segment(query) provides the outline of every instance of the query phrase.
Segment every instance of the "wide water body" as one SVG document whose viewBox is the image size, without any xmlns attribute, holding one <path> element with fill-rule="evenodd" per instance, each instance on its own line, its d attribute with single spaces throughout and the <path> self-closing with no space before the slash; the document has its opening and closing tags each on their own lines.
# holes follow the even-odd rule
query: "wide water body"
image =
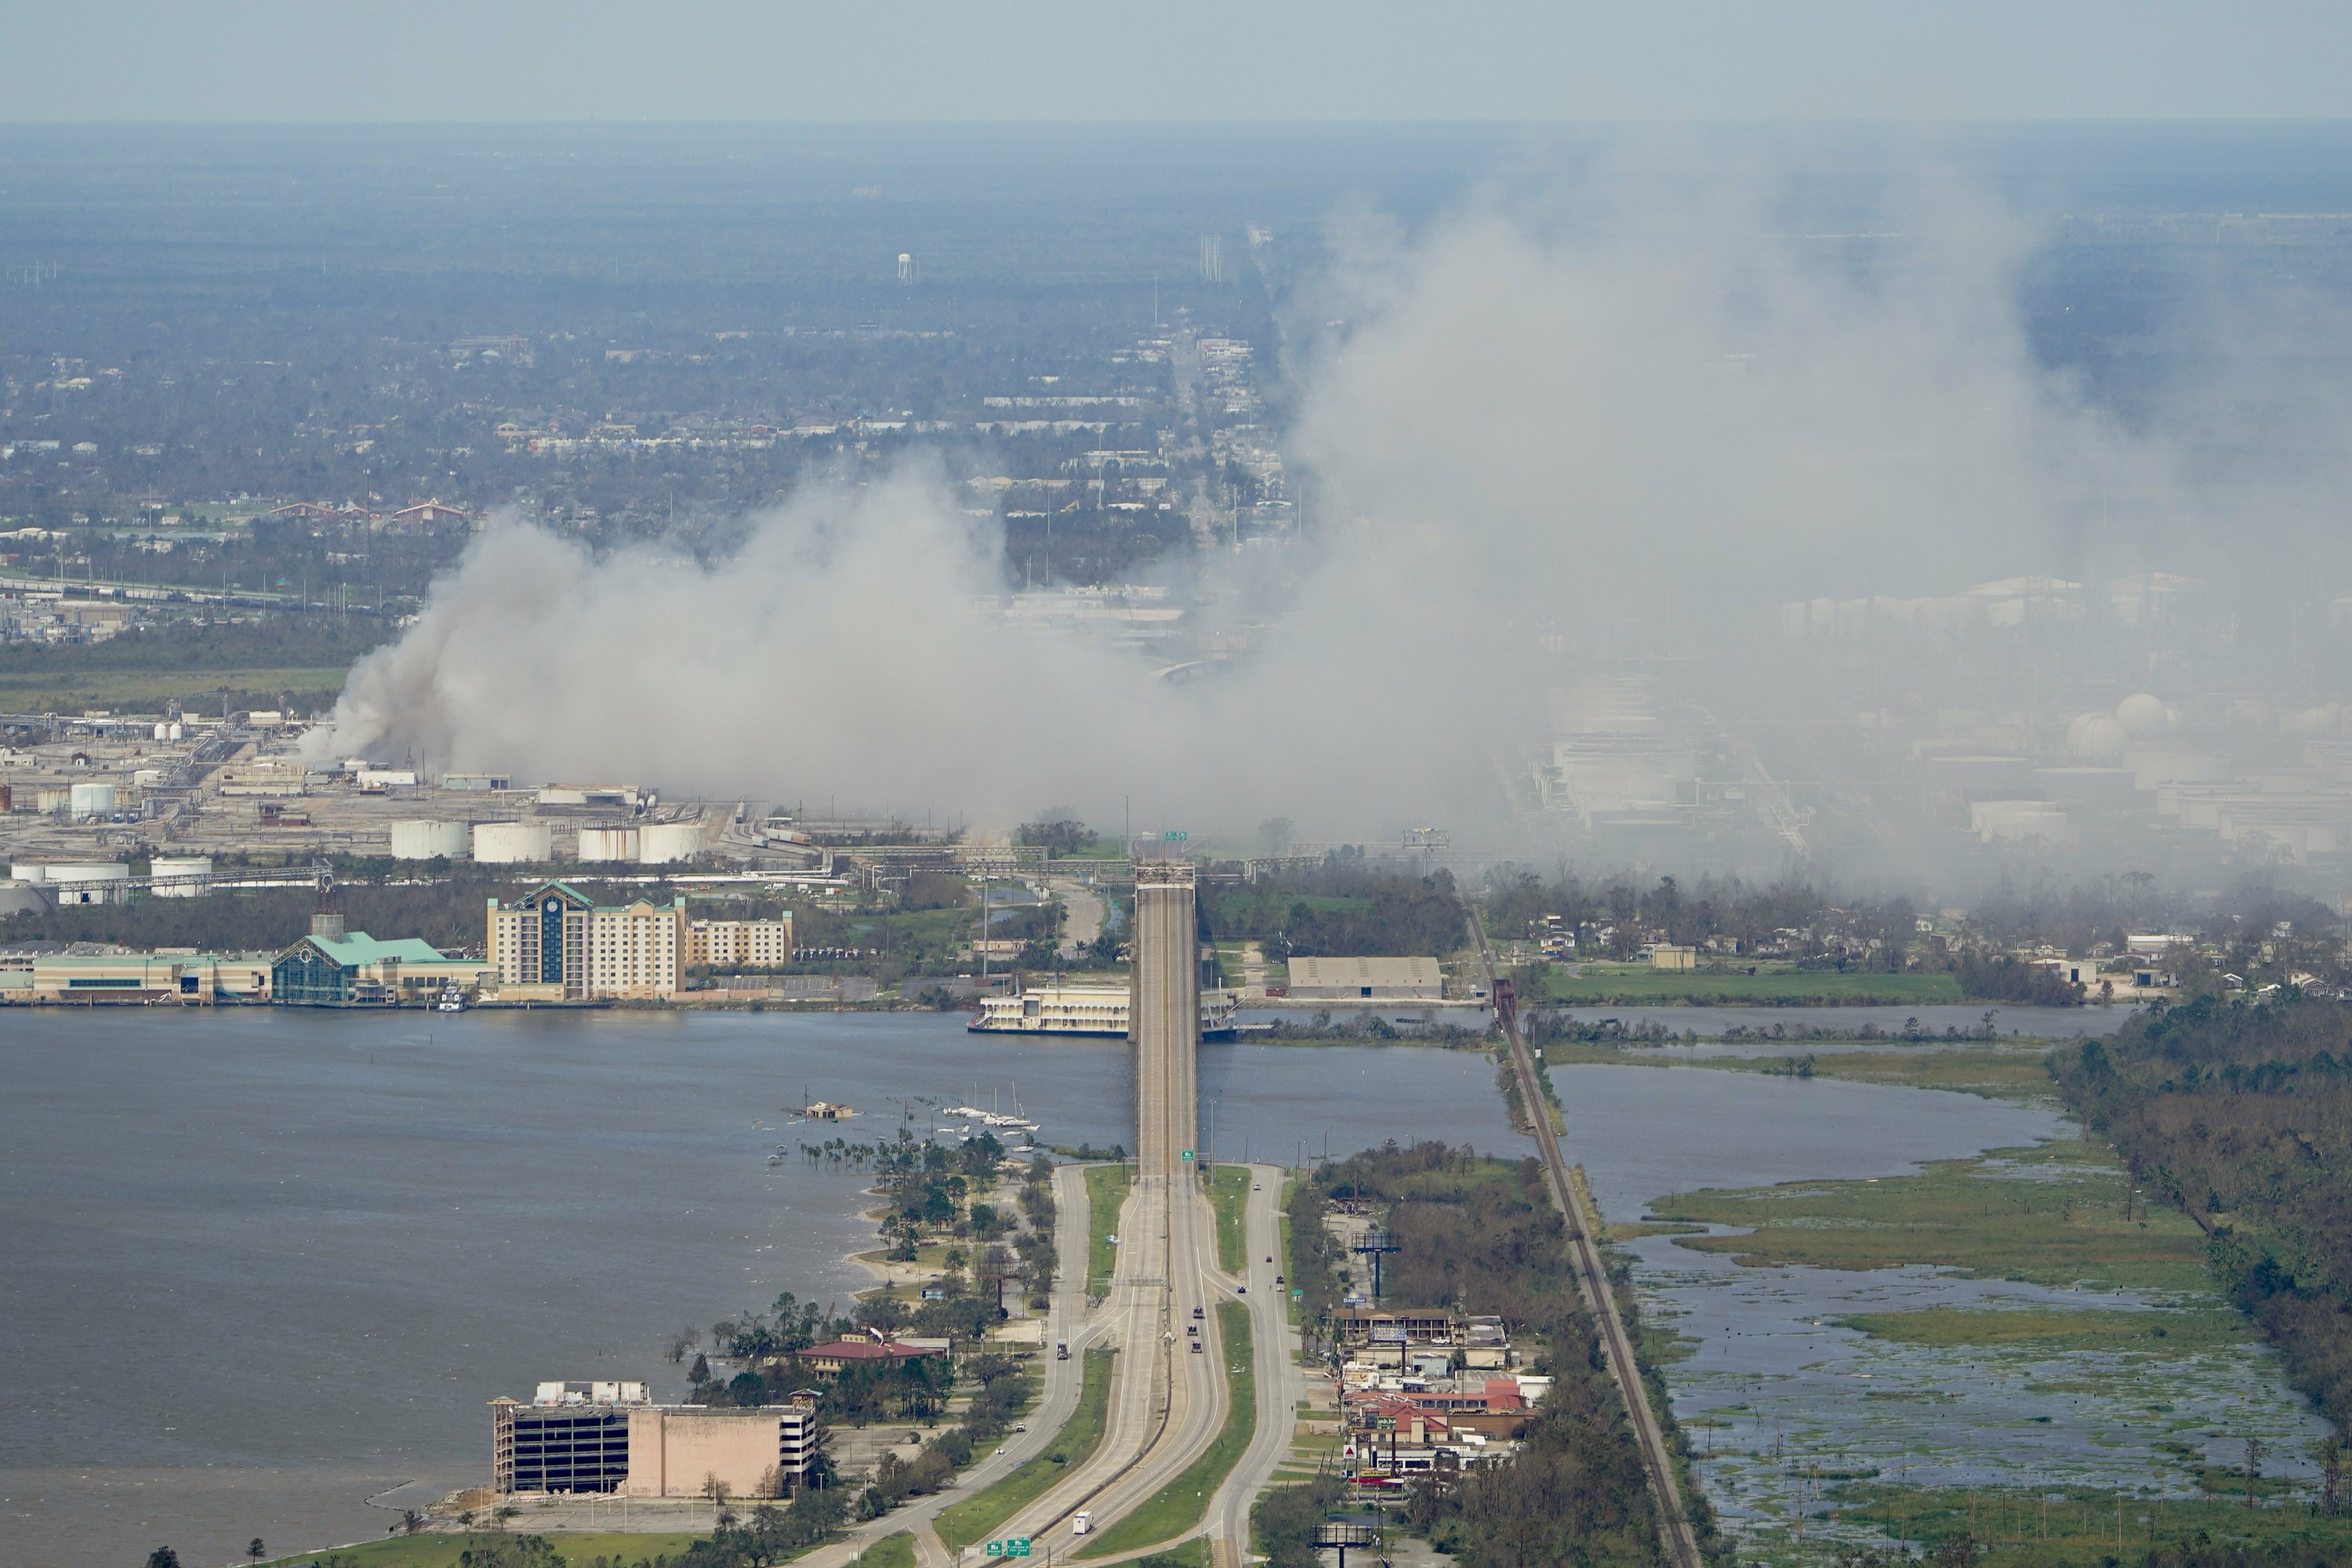
<svg viewBox="0 0 2352 1568">
<path fill-rule="evenodd" d="M 567 1376 L 679 1378 L 658 1354 L 666 1336 L 791 1290 L 839 1300 L 868 1280 L 844 1255 L 874 1244 L 855 1175 L 766 1159 L 776 1145 L 837 1133 L 863 1142 L 891 1136 L 905 1107 L 927 1128 L 932 1102 L 1020 1099 L 1051 1142 L 1132 1143 L 1131 1074 L 1125 1045 L 967 1036 L 960 1016 L 596 1013 L 344 1014 L 257 1010 L 49 1013 L 0 1013 L 0 1562 L 15 1567 L 135 1560 L 167 1541 L 192 1564 L 229 1562 L 256 1533 L 281 1552 L 378 1535 L 398 1509 L 487 1479 L 490 1398 Z M 1228 1155 L 1281 1159 L 1411 1135 L 1516 1148 L 1482 1056 L 1417 1049 L 1208 1047 L 1202 1059 L 1203 1124 Z M 867 1113 L 836 1129 L 788 1126 L 782 1110 L 812 1093 Z"/>
<path fill-rule="evenodd" d="M 775 1147 L 837 1132 L 859 1142 L 890 1136 L 903 1110 L 926 1127 L 936 1104 L 1020 1100 L 1051 1142 L 1131 1143 L 1131 1071 L 1125 1044 L 967 1036 L 960 1016 L 594 1013 L 366 1015 L 229 1011 L 0 1015 L 0 1163 L 1 1331 L 0 1562 L 28 1566 L 135 1560 L 167 1540 L 193 1564 L 230 1561 L 256 1533 L 279 1552 L 382 1534 L 398 1510 L 487 1478 L 489 1399 L 554 1377 L 643 1376 L 675 1393 L 679 1378 L 658 1354 L 667 1335 L 791 1290 L 839 1301 L 866 1280 L 844 1255 L 873 1244 L 856 1175 L 767 1157 Z M 1572 1147 L 1612 1215 L 1693 1186 L 1886 1173 L 2045 1133 L 2048 1114 L 1948 1093 L 1628 1066 L 1560 1070 Z M 1286 1161 L 1421 1137 L 1517 1154 L 1486 1057 L 1420 1047 L 1240 1046 L 1202 1049 L 1202 1142 L 1213 1155 Z M 783 1110 L 813 1094 L 866 1112 L 840 1129 L 788 1126 Z"/>
</svg>

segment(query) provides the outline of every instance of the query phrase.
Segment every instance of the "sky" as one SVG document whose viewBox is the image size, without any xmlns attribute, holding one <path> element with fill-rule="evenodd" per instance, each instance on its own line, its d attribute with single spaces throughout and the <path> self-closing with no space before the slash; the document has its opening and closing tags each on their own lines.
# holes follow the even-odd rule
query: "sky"
<svg viewBox="0 0 2352 1568">
<path fill-rule="evenodd" d="M 2352 9 L 2339 0 L 1682 0 L 1629 6 L 1621 0 L 1200 0 L 1177 7 L 1087 0 L 866 0 L 500 1 L 408 0 L 398 5 L 341 5 L 309 0 L 0 0 L 0 121 L 730 121 L 2161 120 L 2321 119 L 2352 116 Z"/>
</svg>

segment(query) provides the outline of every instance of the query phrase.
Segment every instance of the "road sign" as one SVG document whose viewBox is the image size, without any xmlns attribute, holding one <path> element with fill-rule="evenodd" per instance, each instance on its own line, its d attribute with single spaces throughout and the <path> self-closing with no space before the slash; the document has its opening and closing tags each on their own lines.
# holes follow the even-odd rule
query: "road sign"
<svg viewBox="0 0 2352 1568">
<path fill-rule="evenodd" d="M 1191 1149 L 1187 1149 L 1182 1152 L 1181 1158 L 1185 1161 L 1191 1161 L 1194 1159 L 1194 1151 Z"/>
<path fill-rule="evenodd" d="M 1032 1538 L 1009 1538 L 1002 1541 L 992 1541 L 986 1543 L 985 1554 L 990 1557 L 1027 1557 L 1032 1555 Z"/>
<path fill-rule="evenodd" d="M 1188 840 L 1189 835 L 1187 831 L 1181 830 L 1168 830 L 1162 835 L 1165 842 L 1184 842 Z"/>
</svg>

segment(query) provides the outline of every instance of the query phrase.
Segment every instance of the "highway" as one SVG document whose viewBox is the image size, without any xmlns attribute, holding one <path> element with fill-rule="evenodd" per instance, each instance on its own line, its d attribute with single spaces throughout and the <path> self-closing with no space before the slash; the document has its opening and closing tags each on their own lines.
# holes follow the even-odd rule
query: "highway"
<svg viewBox="0 0 2352 1568">
<path fill-rule="evenodd" d="M 1223 1428 L 1227 1402 L 1221 1337 L 1213 1307 L 1214 1215 L 1197 1182 L 1198 956 L 1192 872 L 1188 861 L 1138 861 L 1130 1037 L 1135 1044 L 1138 1153 L 1134 1181 L 1120 1217 L 1118 1252 L 1109 1293 L 1097 1318 L 1120 1349 L 1104 1443 L 1092 1461 L 1025 1511 L 1013 1533 L 1067 1540 L 1073 1515 L 1087 1510 L 1102 1529 L 1169 1486 Z M 1190 1352 L 1188 1329 L 1198 1323 L 1202 1352 Z"/>
<path fill-rule="evenodd" d="M 1256 1425 L 1251 1444 L 1210 1502 L 1208 1531 L 1215 1568 L 1239 1568 L 1248 1561 L 1249 1509 L 1289 1450 L 1298 1403 L 1307 1396 L 1307 1377 L 1293 1353 L 1296 1341 L 1286 1313 L 1286 1289 L 1275 1281 L 1285 1267 L 1279 1227 L 1284 1171 L 1272 1165 L 1248 1166 L 1253 1185 L 1244 1213 L 1244 1271 L 1238 1283 L 1245 1283 L 1253 1338 L 1256 1380 Z"/>
<path fill-rule="evenodd" d="M 1702 1568 L 1697 1544 L 1684 1507 L 1670 1455 L 1646 1394 L 1626 1331 L 1607 1282 L 1595 1241 L 1583 1224 L 1570 1187 L 1568 1170 L 1532 1061 L 1517 1025 L 1515 1005 L 1506 982 L 1498 981 L 1491 948 L 1475 910 L 1466 910 L 1498 1020 L 1503 1027 L 1522 1103 L 1533 1128 L 1553 1198 L 1565 1221 L 1580 1294 L 1601 1332 L 1604 1357 L 1629 1415 L 1662 1523 L 1663 1544 L 1676 1568 Z"/>
<path fill-rule="evenodd" d="M 839 1568 L 877 1538 L 912 1529 L 920 1562 L 941 1568 L 950 1560 L 930 1524 L 940 1510 L 990 1484 L 1020 1462 L 1045 1450 L 1075 1411 L 1087 1347 L 1116 1348 L 1104 1437 L 1092 1458 L 992 1532 L 999 1538 L 1027 1536 L 1063 1559 L 1084 1545 L 1071 1529 L 1076 1513 L 1091 1513 L 1098 1534 L 1171 1488 L 1222 1432 L 1229 1414 L 1228 1363 L 1216 1303 L 1236 1300 L 1251 1310 L 1258 1425 L 1252 1443 L 1230 1476 L 1176 1530 L 1171 1541 L 1198 1535 L 1203 1512 L 1218 1568 L 1237 1568 L 1246 1558 L 1249 1504 L 1286 1453 L 1305 1379 L 1295 1362 L 1280 1286 L 1279 1207 L 1284 1173 L 1274 1166 L 1250 1166 L 1244 1273 L 1228 1277 L 1218 1268 L 1213 1208 L 1197 1177 L 1198 955 L 1191 864 L 1139 861 L 1131 1017 L 1137 1075 L 1137 1149 L 1134 1180 L 1118 1218 L 1117 1263 L 1104 1300 L 1089 1313 L 1083 1298 L 1089 1214 L 1079 1167 L 1057 1171 L 1057 1247 L 1064 1264 L 1048 1334 L 1071 1344 L 1069 1363 L 1048 1362 L 1045 1394 L 1024 1433 L 965 1473 L 947 1494 L 910 1503 L 803 1560 L 820 1568 Z M 1137 1542 L 1138 1552 L 1171 1542 Z M 1191 1352 L 1194 1326 L 1202 1350 Z"/>
</svg>

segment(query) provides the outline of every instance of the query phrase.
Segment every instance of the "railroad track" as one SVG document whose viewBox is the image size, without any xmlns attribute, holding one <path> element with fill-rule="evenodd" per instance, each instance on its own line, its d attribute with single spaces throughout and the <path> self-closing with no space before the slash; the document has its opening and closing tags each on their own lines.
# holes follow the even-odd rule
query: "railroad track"
<svg viewBox="0 0 2352 1568">
<path fill-rule="evenodd" d="M 1675 1568 L 1703 1568 L 1703 1560 L 1683 1502 L 1671 1456 L 1653 1409 L 1593 1237 L 1585 1226 L 1531 1057 L 1519 1029 L 1510 983 L 1497 975 L 1490 945 L 1475 910 L 1465 910 L 1506 1040 L 1520 1098 L 1537 1140 L 1549 1189 L 1566 1226 L 1579 1292 L 1601 1332 L 1604 1355 L 1633 1426 L 1661 1522 L 1662 1542 Z"/>
</svg>

